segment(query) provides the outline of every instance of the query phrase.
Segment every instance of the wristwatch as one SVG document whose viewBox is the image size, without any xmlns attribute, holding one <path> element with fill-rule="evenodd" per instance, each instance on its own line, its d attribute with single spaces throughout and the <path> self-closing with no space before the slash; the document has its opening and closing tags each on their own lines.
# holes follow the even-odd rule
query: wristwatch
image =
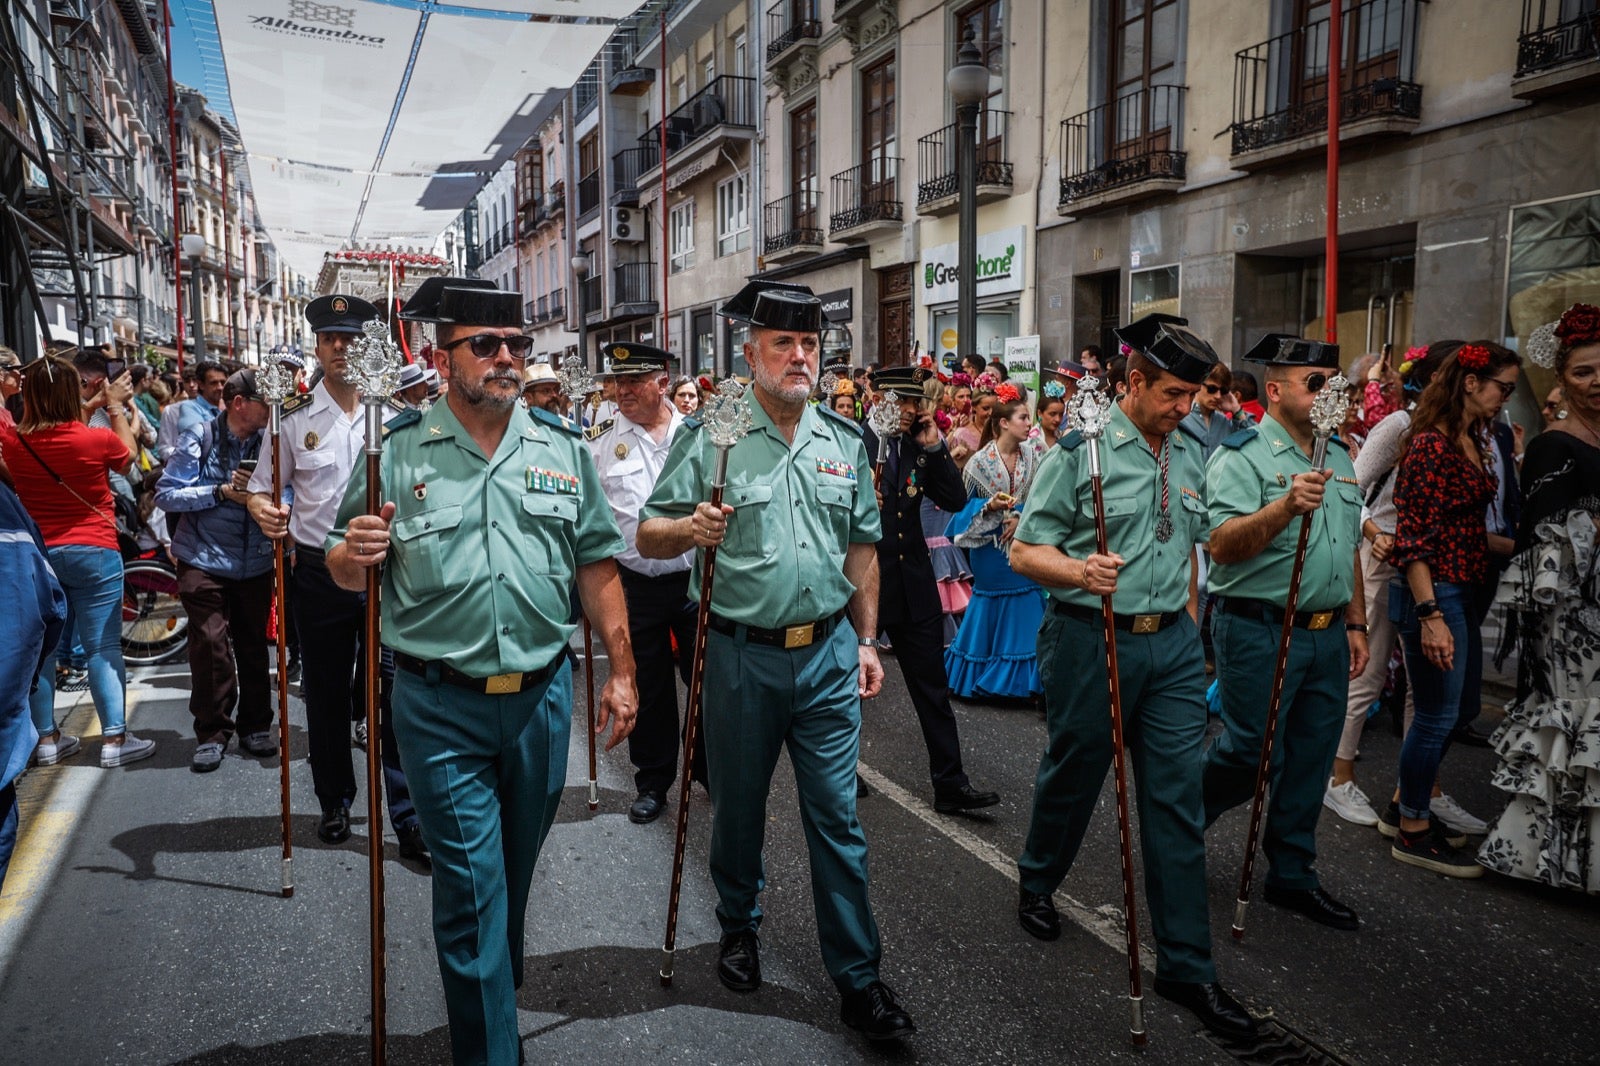
<svg viewBox="0 0 1600 1066">
<path fill-rule="evenodd" d="M 1346 623 L 1345 629 L 1349 632 L 1358 632 L 1364 634 L 1369 632 L 1368 624 L 1364 622 L 1360 623 Z"/>
<path fill-rule="evenodd" d="M 876 649 L 880 647 L 880 643 L 876 638 L 868 637 L 858 638 L 858 646 Z"/>
</svg>

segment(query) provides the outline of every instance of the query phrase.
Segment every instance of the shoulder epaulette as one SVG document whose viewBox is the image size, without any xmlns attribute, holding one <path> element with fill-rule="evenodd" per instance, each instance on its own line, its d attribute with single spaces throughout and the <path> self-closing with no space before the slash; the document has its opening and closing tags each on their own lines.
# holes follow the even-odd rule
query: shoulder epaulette
<svg viewBox="0 0 1600 1066">
<path fill-rule="evenodd" d="M 397 411 L 404 411 L 410 409 L 405 403 L 395 396 L 391 395 L 385 404 L 392 410 Z"/>
<path fill-rule="evenodd" d="M 1330 443 L 1336 444 L 1347 451 L 1349 450 L 1349 445 L 1347 441 L 1343 439 L 1341 435 L 1335 434 L 1330 437 Z"/>
<path fill-rule="evenodd" d="M 402 410 L 383 425 L 383 435 L 386 437 L 394 431 L 419 423 L 422 416 L 419 410 L 402 405 Z"/>
<path fill-rule="evenodd" d="M 854 420 L 839 414 L 829 406 L 820 404 L 815 408 L 818 412 L 842 426 L 847 427 L 852 434 L 859 438 L 864 438 L 865 432 L 862 426 Z"/>
<path fill-rule="evenodd" d="M 283 402 L 282 414 L 287 415 L 306 407 L 313 403 L 314 398 L 311 392 L 297 394 Z"/>
<path fill-rule="evenodd" d="M 1070 451 L 1080 446 L 1084 439 L 1081 431 L 1074 430 L 1058 438 L 1058 445 Z"/>
<path fill-rule="evenodd" d="M 597 439 L 612 428 L 615 422 L 614 418 L 593 425 L 583 431 L 583 435 L 586 440 L 592 441 Z M 548 415 L 548 411 L 543 413 Z"/>
<path fill-rule="evenodd" d="M 582 432 L 577 425 L 562 416 L 556 415 L 541 407 L 529 407 L 529 415 L 535 420 L 546 424 L 574 436 L 581 436 Z"/>
<path fill-rule="evenodd" d="M 1256 427 L 1252 426 L 1235 432 L 1224 439 L 1221 443 L 1222 447 L 1238 450 L 1257 435 L 1258 431 Z"/>
<path fill-rule="evenodd" d="M 693 415 L 688 415 L 683 417 L 681 424 L 682 427 L 691 431 L 695 431 L 702 427 L 703 423 L 699 418 Z"/>
</svg>

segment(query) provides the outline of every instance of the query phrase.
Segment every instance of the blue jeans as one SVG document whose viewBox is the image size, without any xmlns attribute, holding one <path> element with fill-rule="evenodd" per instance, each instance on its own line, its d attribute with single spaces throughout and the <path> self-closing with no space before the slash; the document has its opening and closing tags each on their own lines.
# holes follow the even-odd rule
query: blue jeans
<svg viewBox="0 0 1600 1066">
<path fill-rule="evenodd" d="M 1435 582 L 1434 595 L 1453 639 L 1452 668 L 1443 671 L 1425 658 L 1421 647 L 1421 627 L 1409 587 L 1400 583 L 1390 584 L 1389 611 L 1402 643 L 1407 673 L 1415 703 L 1415 716 L 1402 744 L 1399 767 L 1400 813 L 1404 818 L 1423 819 L 1429 818 L 1431 791 L 1453 731 L 1478 716 L 1481 699 L 1482 649 L 1479 601 L 1488 591 L 1477 586 Z"/>
<path fill-rule="evenodd" d="M 67 545 L 47 550 L 50 563 L 68 599 L 73 625 L 64 631 L 60 646 L 50 652 L 29 703 L 35 725 L 42 738 L 56 731 L 54 712 L 55 662 L 62 651 L 70 647 L 76 633 L 88 655 L 89 686 L 104 737 L 118 736 L 125 732 L 125 698 L 126 670 L 120 644 L 124 573 L 120 554 L 110 549 L 78 545 Z"/>
</svg>

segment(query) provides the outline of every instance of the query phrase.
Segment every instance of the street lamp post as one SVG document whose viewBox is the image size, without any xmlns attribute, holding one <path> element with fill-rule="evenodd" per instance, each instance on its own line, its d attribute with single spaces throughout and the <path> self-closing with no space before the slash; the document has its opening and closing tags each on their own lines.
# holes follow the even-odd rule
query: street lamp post
<svg viewBox="0 0 1600 1066">
<path fill-rule="evenodd" d="M 205 338 L 203 330 L 203 314 L 201 302 L 200 260 L 206 249 L 206 240 L 198 233 L 185 233 L 181 239 L 182 250 L 190 265 L 190 289 L 191 323 L 196 364 L 205 358 Z"/>
<path fill-rule="evenodd" d="M 578 354 L 584 366 L 588 366 L 586 316 L 586 308 L 584 304 L 584 283 L 591 273 L 591 263 L 589 255 L 583 251 L 572 256 L 570 261 L 575 281 L 578 333 Z"/>
<path fill-rule="evenodd" d="M 257 365 L 262 364 L 263 351 L 262 346 L 262 342 L 264 323 L 259 307 L 256 313 L 254 328 L 256 347 Z"/>
<path fill-rule="evenodd" d="M 957 56 L 957 63 L 947 73 L 947 89 L 955 106 L 957 121 L 958 158 L 957 163 L 959 216 L 958 231 L 958 295 L 957 356 L 976 351 L 976 209 L 975 194 L 977 162 L 976 153 L 977 122 L 980 105 L 988 94 L 990 75 L 969 28 Z"/>
</svg>

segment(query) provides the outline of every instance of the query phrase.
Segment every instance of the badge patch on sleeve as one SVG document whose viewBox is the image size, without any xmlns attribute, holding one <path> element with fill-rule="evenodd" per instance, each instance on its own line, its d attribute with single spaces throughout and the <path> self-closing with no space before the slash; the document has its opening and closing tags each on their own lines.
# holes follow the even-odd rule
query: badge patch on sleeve
<svg viewBox="0 0 1600 1066">
<path fill-rule="evenodd" d="M 819 472 L 855 481 L 857 478 L 854 466 L 841 460 L 822 458 L 817 458 L 817 468 Z"/>
<path fill-rule="evenodd" d="M 528 467 L 526 475 L 528 490 L 550 493 L 577 495 L 579 490 L 579 480 L 576 476 L 560 472 L 534 467 Z"/>
</svg>

